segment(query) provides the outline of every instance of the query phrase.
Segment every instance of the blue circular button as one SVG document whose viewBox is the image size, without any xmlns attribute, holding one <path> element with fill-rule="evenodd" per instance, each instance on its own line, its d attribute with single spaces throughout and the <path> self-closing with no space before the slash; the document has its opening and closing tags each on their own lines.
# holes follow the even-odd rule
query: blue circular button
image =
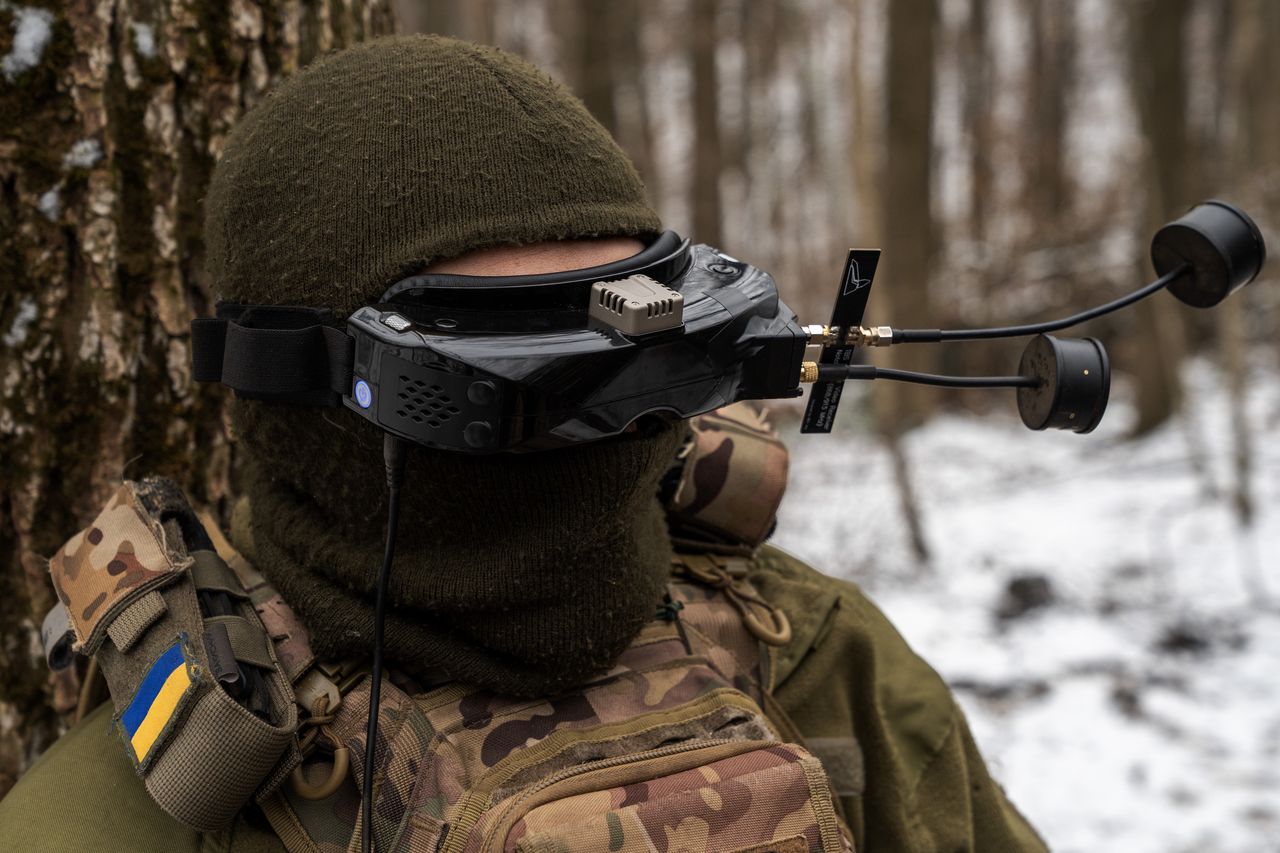
<svg viewBox="0 0 1280 853">
<path fill-rule="evenodd" d="M 356 401 L 359 406 L 366 409 L 370 407 L 372 400 L 372 392 L 368 383 L 362 379 L 358 379 L 355 384 L 354 388 Z"/>
</svg>

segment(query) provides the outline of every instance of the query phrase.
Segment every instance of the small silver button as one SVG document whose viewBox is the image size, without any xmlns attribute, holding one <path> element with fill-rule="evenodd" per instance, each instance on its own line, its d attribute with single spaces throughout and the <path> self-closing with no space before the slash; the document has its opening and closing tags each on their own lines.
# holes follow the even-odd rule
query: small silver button
<svg viewBox="0 0 1280 853">
<path fill-rule="evenodd" d="M 382 318 L 381 322 L 397 333 L 406 331 L 413 324 L 408 319 L 396 313 L 392 313 Z"/>
</svg>

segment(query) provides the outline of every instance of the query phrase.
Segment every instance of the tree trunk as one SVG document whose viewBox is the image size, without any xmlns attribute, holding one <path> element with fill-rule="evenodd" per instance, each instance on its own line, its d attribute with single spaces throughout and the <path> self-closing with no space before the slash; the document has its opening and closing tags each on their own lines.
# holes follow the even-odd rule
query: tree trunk
<svg viewBox="0 0 1280 853">
<path fill-rule="evenodd" d="M 693 73 L 694 147 L 692 191 L 692 209 L 693 233 L 699 241 L 715 246 L 723 245 L 721 232 L 722 220 L 720 185 L 723 160 L 719 121 L 719 89 L 716 63 L 718 0 L 692 0 L 692 12 L 690 20 L 690 56 Z"/>
<path fill-rule="evenodd" d="M 968 130 L 970 170 L 969 217 L 969 237 L 976 241 L 985 241 L 995 181 L 992 159 L 995 140 L 993 124 L 993 71 L 989 41 L 989 0 L 971 0 L 963 48 L 963 60 L 966 80 L 963 105 L 965 124 Z"/>
<path fill-rule="evenodd" d="M 1144 187 L 1147 199 L 1142 233 L 1147 236 L 1190 204 L 1187 115 L 1186 31 L 1191 9 L 1191 0 L 1133 0 L 1129 18 L 1131 66 L 1135 100 L 1147 146 Z M 1138 327 L 1128 361 L 1136 373 L 1138 419 L 1133 431 L 1140 436 L 1166 421 L 1181 405 L 1182 389 L 1178 372 L 1187 348 L 1183 318 L 1174 299 L 1154 299 L 1139 303 L 1135 310 Z M 1139 268 L 1147 274 L 1146 239 L 1140 241 Z"/>
<path fill-rule="evenodd" d="M 1238 0 L 1221 11 L 1222 20 L 1223 112 L 1216 162 L 1222 165 L 1227 184 L 1244 197 L 1234 196 L 1249 209 L 1262 206 L 1263 199 L 1248 191 L 1254 169 L 1275 154 L 1267 146 L 1280 143 L 1272 110 L 1256 109 L 1262 92 L 1268 84 L 1274 88 L 1275 51 L 1267 39 L 1267 15 L 1275 15 L 1274 3 L 1269 0 Z M 1255 509 L 1251 474 L 1254 468 L 1253 440 L 1247 419 L 1248 367 L 1248 315 L 1256 290 L 1247 289 L 1235 294 L 1216 309 L 1222 368 L 1226 373 L 1233 448 L 1231 487 L 1232 500 L 1240 526 L 1249 527 L 1254 519 Z M 1254 582 L 1255 595 L 1262 584 Z"/>
<path fill-rule="evenodd" d="M 614 136 L 618 135 L 618 120 L 615 105 L 615 56 L 618 52 L 624 26 L 634 22 L 624 22 L 623 18 L 627 11 L 627 3 L 602 3 L 595 0 L 578 0 L 573 16 L 575 26 L 573 43 L 565 49 L 571 56 L 573 88 L 596 119 Z"/>
<path fill-rule="evenodd" d="M 854 143 L 848 146 L 853 159 L 853 190 L 856 203 L 854 219 L 857 237 L 856 246 L 873 247 L 882 245 L 881 172 L 884 158 L 883 141 L 884 116 L 877 89 L 867 77 L 862 58 L 862 46 L 868 42 L 869 17 L 864 0 L 853 0 L 851 12 L 853 19 L 853 41 L 850 65 L 850 90 L 853 101 L 847 138 Z"/>
<path fill-rule="evenodd" d="M 934 0 L 892 0 L 889 4 L 889 32 L 884 173 L 881 197 L 884 252 L 875 285 L 876 322 L 911 327 L 933 328 L 929 296 L 929 282 L 935 239 L 931 200 L 934 49 L 937 10 Z M 878 421 L 883 429 L 897 434 L 926 420 L 935 406 L 936 390 L 928 386 L 886 382 L 876 384 Z M 932 371 L 934 348 L 905 346 L 886 351 L 893 366 L 913 370 Z"/>
<path fill-rule="evenodd" d="M 1029 7 L 1032 53 L 1029 71 L 1026 136 L 1027 176 L 1024 195 L 1026 207 L 1038 229 L 1048 226 L 1053 231 L 1068 212 L 1068 187 L 1064 154 L 1068 104 L 1074 61 L 1074 6 L 1059 0 L 1027 0 Z"/>
<path fill-rule="evenodd" d="M 76 675 L 50 676 L 32 652 L 40 620 L 54 601 L 44 558 L 93 517 L 120 478 L 157 474 L 177 479 L 197 503 L 216 504 L 229 494 L 230 452 L 221 390 L 194 388 L 189 375 L 188 322 L 211 308 L 210 289 L 202 268 L 201 204 L 212 167 L 234 122 L 274 82 L 320 53 L 394 28 L 386 0 L 279 3 L 267 12 L 248 2 L 134 4 L 131 0 L 74 0 L 51 10 L 5 6 L 0 21 L 6 52 L 13 32 L 23 33 L 25 50 L 6 63 L 0 86 L 0 183 L 5 201 L 0 211 L 0 333 L 1 373 L 0 442 L 0 633 L 6 645 L 0 660 L 0 795 L 58 733 L 76 702 Z"/>
<path fill-rule="evenodd" d="M 618 0 L 616 5 L 622 20 L 622 28 L 617 45 L 615 78 L 627 108 L 619 114 L 618 142 L 630 156 L 645 183 L 650 204 L 656 207 L 662 197 L 662 178 L 657 157 L 655 131 L 649 109 L 648 60 L 642 40 L 648 6 L 638 0 Z"/>
</svg>

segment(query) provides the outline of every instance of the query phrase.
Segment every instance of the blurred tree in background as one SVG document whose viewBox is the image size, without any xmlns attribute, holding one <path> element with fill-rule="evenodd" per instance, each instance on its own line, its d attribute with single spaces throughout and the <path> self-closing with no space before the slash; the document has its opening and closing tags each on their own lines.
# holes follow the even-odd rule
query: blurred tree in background
<svg viewBox="0 0 1280 853">
<path fill-rule="evenodd" d="M 1254 213 L 1272 243 L 1280 211 L 1280 4 L 1269 0 L 603 0 L 234 0 L 228 4 L 115 0 L 0 2 L 0 378 L 0 633 L 0 789 L 46 745 L 75 701 L 74 679 L 48 680 L 32 651 L 38 619 L 52 600 L 42 560 L 89 517 L 121 475 L 164 474 L 178 478 L 197 500 L 217 505 L 234 486 L 221 392 L 190 386 L 186 323 L 212 303 L 201 266 L 200 205 L 209 173 L 228 128 L 273 82 L 330 48 L 392 30 L 436 32 L 503 46 L 547 68 L 574 88 L 632 156 L 668 226 L 769 269 L 805 322 L 825 320 L 845 251 L 851 245 L 886 249 L 867 321 L 917 327 L 982 326 L 1062 315 L 1131 289 L 1151 277 L 1146 245 L 1154 228 L 1204 196 L 1221 196 Z M 1113 341 L 1118 390 L 1136 401 L 1136 431 L 1148 431 L 1177 414 L 1182 360 L 1199 353 L 1221 359 L 1240 410 L 1251 358 L 1250 342 L 1271 341 L 1280 325 L 1278 297 L 1254 286 L 1210 315 L 1161 298 L 1085 329 Z M 891 386 L 877 391 L 878 428 L 891 439 L 948 405 L 984 406 L 997 397 Z M 961 347 L 902 348 L 900 366 L 939 372 L 1008 373 L 1022 344 L 995 342 Z M 1237 465 L 1230 489 L 1243 520 L 1249 517 L 1249 436 L 1242 426 L 1235 436 Z M 912 512 L 906 461 L 898 453 L 904 512 Z M 1183 426 L 1195 454 L 1195 429 Z"/>
</svg>

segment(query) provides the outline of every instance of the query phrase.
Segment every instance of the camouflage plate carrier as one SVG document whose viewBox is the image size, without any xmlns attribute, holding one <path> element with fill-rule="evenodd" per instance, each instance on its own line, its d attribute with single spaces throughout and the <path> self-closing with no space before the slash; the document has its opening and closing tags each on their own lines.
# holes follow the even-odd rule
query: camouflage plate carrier
<svg viewBox="0 0 1280 853">
<path fill-rule="evenodd" d="M 674 535 L 706 546 L 676 557 L 667 599 L 610 671 L 575 689 L 543 699 L 518 699 L 453 683 L 424 686 L 394 672 L 383 684 L 375 765 L 373 835 L 378 851 L 573 853 L 577 851 L 717 851 L 747 853 L 853 850 L 850 837 L 837 816 L 827 777 L 771 697 L 777 648 L 790 638 L 786 617 L 760 598 L 745 580 L 747 559 L 732 552 L 752 549 L 767 534 L 785 477 L 786 456 L 759 414 L 738 406 L 697 420 L 680 474 L 667 492 Z M 323 853 L 357 850 L 361 833 L 359 795 L 363 774 L 369 679 L 362 664 L 317 661 L 310 652 L 306 631 L 277 593 L 211 528 L 213 541 L 270 634 L 278 672 L 292 684 L 298 710 L 297 753 L 288 783 L 257 788 L 259 804 L 288 850 Z M 764 482 L 777 483 L 777 494 L 760 495 Z M 744 483 L 750 483 L 755 501 L 742 501 Z"/>
</svg>

